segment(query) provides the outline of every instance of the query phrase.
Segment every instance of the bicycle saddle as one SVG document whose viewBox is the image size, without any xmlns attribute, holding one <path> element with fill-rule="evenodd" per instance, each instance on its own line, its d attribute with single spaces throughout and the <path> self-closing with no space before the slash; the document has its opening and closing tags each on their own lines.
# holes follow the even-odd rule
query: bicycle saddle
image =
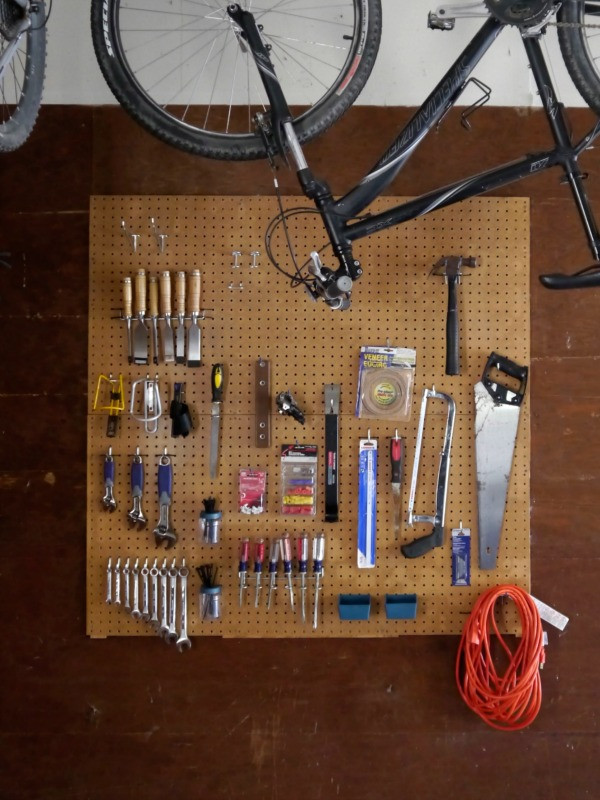
<svg viewBox="0 0 600 800">
<path fill-rule="evenodd" d="M 551 289 L 565 289 L 588 288 L 600 286 L 600 263 L 596 263 L 572 275 L 559 273 L 540 275 L 540 281 L 544 287 Z"/>
</svg>

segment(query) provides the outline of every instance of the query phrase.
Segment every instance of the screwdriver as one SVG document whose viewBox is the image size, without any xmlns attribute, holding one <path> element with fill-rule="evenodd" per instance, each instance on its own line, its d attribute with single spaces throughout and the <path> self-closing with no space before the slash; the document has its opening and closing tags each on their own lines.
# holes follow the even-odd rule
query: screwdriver
<svg viewBox="0 0 600 800">
<path fill-rule="evenodd" d="M 277 573 L 279 558 L 279 540 L 275 538 L 271 540 L 269 555 L 269 584 L 267 602 L 267 610 L 270 610 L 272 592 L 276 589 Z"/>
<path fill-rule="evenodd" d="M 318 604 L 320 588 L 320 580 L 323 575 L 323 563 L 325 552 L 325 538 L 324 534 L 318 534 L 313 541 L 313 573 L 315 580 L 314 613 L 313 620 L 313 630 L 316 630 L 318 625 Z"/>
<path fill-rule="evenodd" d="M 298 569 L 300 580 L 301 608 L 302 622 L 306 623 L 306 583 L 308 559 L 309 547 L 308 535 L 304 534 L 296 540 L 297 552 Z"/>
<path fill-rule="evenodd" d="M 265 548 L 264 539 L 260 538 L 255 542 L 254 551 L 254 571 L 256 583 L 255 586 L 255 607 L 259 607 L 259 601 L 261 586 L 262 571 L 265 552 Z"/>
<path fill-rule="evenodd" d="M 394 514 L 393 521 L 395 537 L 398 540 L 401 526 L 401 488 L 404 457 L 404 447 L 403 440 L 398 435 L 397 429 L 394 437 L 390 439 L 391 479 L 391 484 L 393 499 Z"/>
<path fill-rule="evenodd" d="M 244 592 L 247 588 L 247 578 L 249 555 L 249 538 L 245 538 L 241 541 L 239 564 L 239 606 L 243 606 L 243 596 Z"/>
<path fill-rule="evenodd" d="M 281 556 L 283 561 L 284 573 L 287 579 L 287 583 L 289 594 L 290 605 L 293 613 L 295 611 L 294 594 L 292 580 L 292 544 L 288 533 L 284 533 L 280 540 L 280 544 Z"/>
</svg>

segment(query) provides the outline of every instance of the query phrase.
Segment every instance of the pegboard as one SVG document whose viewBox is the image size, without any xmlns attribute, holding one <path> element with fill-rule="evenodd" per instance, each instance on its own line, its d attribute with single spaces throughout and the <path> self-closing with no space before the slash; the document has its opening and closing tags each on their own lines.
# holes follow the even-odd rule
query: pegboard
<svg viewBox="0 0 600 800">
<path fill-rule="evenodd" d="M 163 559 L 151 533 L 158 520 L 156 477 L 158 460 L 166 445 L 174 467 L 172 521 L 180 541 L 168 554 L 192 567 L 189 601 L 189 634 L 235 637 L 318 637 L 458 633 L 477 596 L 487 587 L 508 581 L 529 589 L 529 400 L 523 404 L 496 571 L 478 570 L 473 389 L 492 350 L 529 365 L 529 207 L 527 198 L 479 198 L 438 211 L 355 244 L 365 274 L 355 285 L 351 310 L 340 313 L 312 300 L 273 268 L 265 256 L 264 232 L 277 211 L 274 197 L 92 197 L 90 223 L 89 383 L 87 529 L 87 632 L 94 637 L 113 635 L 154 635 L 148 624 L 134 620 L 121 608 L 104 604 L 107 557 Z M 406 445 L 402 506 L 405 519 L 422 390 L 432 386 L 455 397 L 457 412 L 451 460 L 444 546 L 412 561 L 400 555 L 400 544 L 430 532 L 430 526 L 403 527 L 398 541 L 394 536 L 388 441 L 397 428 Z M 128 366 L 125 323 L 119 320 L 122 278 L 142 268 L 149 274 L 199 268 L 202 275 L 202 364 L 197 370 L 178 365 Z M 238 605 L 238 556 L 241 539 L 278 536 L 287 531 L 291 535 L 325 533 L 326 552 L 319 627 L 315 632 L 291 613 L 281 580 L 268 613 L 264 589 L 259 610 L 254 607 L 250 591 L 242 609 Z M 166 409 L 176 380 L 185 382 L 196 430 L 187 438 L 171 438 L 168 415 L 162 416 L 155 436 L 124 413 L 115 439 L 106 438 L 106 414 L 91 412 L 98 374 L 123 374 L 127 401 L 132 380 L 157 372 Z M 405 423 L 354 418 L 359 347 L 389 343 L 418 350 L 411 422 Z M 280 515 L 279 445 L 295 441 L 319 445 L 318 514 L 301 519 Z M 361 571 L 356 567 L 358 441 L 369 431 L 379 440 L 376 568 Z M 461 376 L 445 376 L 445 327 L 447 287 L 429 272 L 442 255 L 477 256 L 479 264 L 460 285 Z M 254 367 L 259 356 L 271 362 L 271 396 L 290 388 L 307 417 L 304 427 L 272 408 L 270 449 L 254 447 Z M 327 382 L 341 384 L 339 435 L 340 520 L 336 523 L 324 523 L 324 386 Z M 428 412 L 415 512 L 433 513 L 433 494 L 447 410 L 439 401 L 431 401 Z M 226 364 L 226 387 L 221 420 L 221 447 L 218 479 L 210 481 L 208 463 L 210 435 L 210 371 L 217 361 Z M 238 471 L 245 466 L 268 470 L 267 512 L 251 518 L 237 511 Z M 216 622 L 201 621 L 198 606 L 199 579 L 193 568 L 204 563 L 218 564 L 223 591 L 223 618 Z M 461 522 L 472 531 L 471 587 L 451 587 L 450 530 Z M 146 482 L 143 506 L 150 523 L 144 532 L 128 527 L 130 461 L 138 445 L 144 458 Z M 317 215 L 293 217 L 292 236 L 301 262 L 326 239 Z M 203 498 L 215 496 L 223 513 L 221 543 L 213 548 L 202 543 L 197 521 Z M 369 621 L 340 622 L 337 609 L 338 593 L 369 593 L 372 603 Z M 386 620 L 385 593 L 417 593 L 417 620 Z M 104 455 L 111 444 L 116 462 L 116 511 L 111 515 L 102 510 Z M 149 224 L 151 216 L 169 239 L 161 254 Z M 120 228 L 121 219 L 141 237 L 135 254 Z M 373 205 L 381 211 L 401 200 L 387 196 Z M 275 252 L 287 268 L 281 237 L 275 239 Z M 241 250 L 240 269 L 231 268 L 233 250 Z M 258 268 L 250 269 L 250 251 L 259 250 Z M 298 206 L 298 198 L 284 198 L 286 207 Z M 517 630 L 517 619 L 508 617 L 508 630 Z"/>
</svg>

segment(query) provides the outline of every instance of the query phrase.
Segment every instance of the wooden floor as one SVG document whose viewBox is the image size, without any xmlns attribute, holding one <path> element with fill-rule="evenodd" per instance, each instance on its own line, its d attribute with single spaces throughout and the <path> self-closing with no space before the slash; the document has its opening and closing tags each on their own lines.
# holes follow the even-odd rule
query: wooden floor
<svg viewBox="0 0 600 800">
<path fill-rule="evenodd" d="M 192 651 L 181 657 L 154 639 L 90 641 L 84 635 L 85 518 L 88 207 L 90 194 L 254 194 L 271 192 L 271 174 L 263 163 L 223 165 L 186 156 L 148 137 L 114 108 L 46 107 L 30 142 L 18 153 L 1 156 L 0 251 L 11 252 L 11 269 L 0 268 L 0 334 L 4 364 L 0 376 L 0 509 L 5 547 L 1 568 L 5 621 L 0 669 L 0 797 L 87 800 L 179 797 L 394 800 L 400 797 L 505 800 L 509 798 L 594 798 L 600 796 L 599 722 L 600 618 L 596 591 L 600 574 L 600 523 L 597 512 L 600 489 L 600 290 L 554 294 L 539 286 L 539 273 L 580 268 L 591 261 L 567 191 L 552 171 L 510 188 L 511 195 L 531 195 L 532 429 L 531 519 L 532 593 L 572 618 L 564 634 L 550 628 L 540 716 L 529 730 L 515 735 L 491 731 L 461 703 L 453 683 L 456 637 L 413 637 L 394 640 L 248 641 L 197 640 Z M 548 144 L 544 118 L 537 113 L 484 109 L 474 117 L 474 131 L 465 134 L 452 114 L 421 149 L 390 191 L 398 195 L 416 193 Z M 317 174 L 327 175 L 338 194 L 370 167 L 408 110 L 358 109 L 307 151 Z M 591 177 L 588 188 L 600 214 L 600 152 L 594 151 L 583 162 Z M 280 175 L 283 192 L 296 192 L 293 176 Z M 583 111 L 573 117 L 578 132 L 591 120 Z"/>
</svg>

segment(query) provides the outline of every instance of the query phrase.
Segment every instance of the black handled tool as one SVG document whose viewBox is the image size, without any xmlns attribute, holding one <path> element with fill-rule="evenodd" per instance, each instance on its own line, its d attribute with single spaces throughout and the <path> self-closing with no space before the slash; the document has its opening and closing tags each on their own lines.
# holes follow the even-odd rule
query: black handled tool
<svg viewBox="0 0 600 800">
<path fill-rule="evenodd" d="M 467 267 L 476 268 L 478 263 L 475 257 L 449 256 L 441 258 L 433 268 L 431 274 L 443 276 L 448 287 L 448 302 L 446 322 L 446 365 L 445 374 L 450 375 L 460 375 L 460 353 L 459 330 L 458 299 L 457 288 L 463 275 L 462 268 Z"/>
<path fill-rule="evenodd" d="M 211 388 L 212 394 L 211 417 L 212 417 L 211 428 L 210 461 L 210 476 L 213 480 L 217 475 L 219 443 L 219 432 L 220 424 L 221 404 L 223 400 L 224 384 L 224 375 L 223 364 L 216 364 L 212 366 L 211 379 Z"/>
</svg>

